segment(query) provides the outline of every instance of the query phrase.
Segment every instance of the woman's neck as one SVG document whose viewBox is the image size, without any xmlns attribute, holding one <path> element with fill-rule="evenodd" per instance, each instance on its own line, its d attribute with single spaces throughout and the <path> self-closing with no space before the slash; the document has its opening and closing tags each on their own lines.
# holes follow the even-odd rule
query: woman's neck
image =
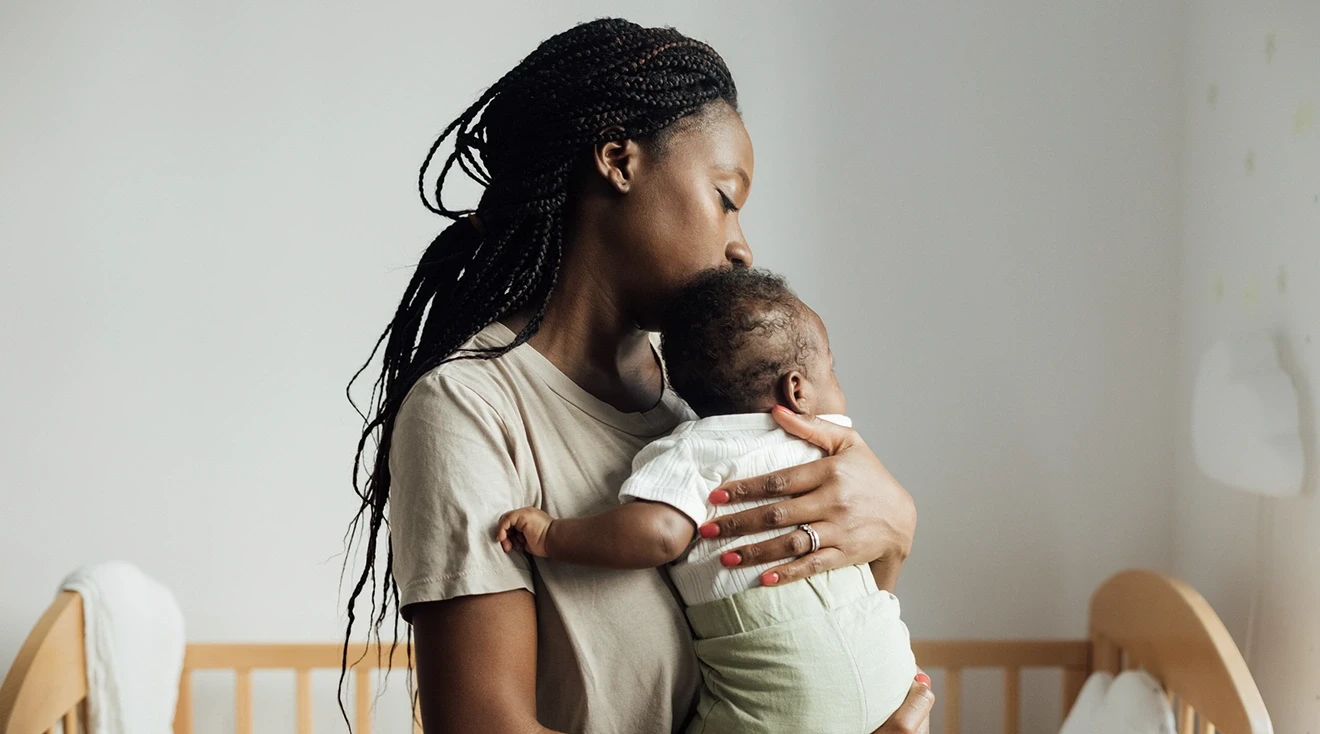
<svg viewBox="0 0 1320 734">
<path fill-rule="evenodd" d="M 575 257 L 566 254 L 554 292 L 538 331 L 528 343 L 586 391 L 624 412 L 641 412 L 657 406 L 663 392 L 663 374 L 651 346 L 649 333 L 640 329 L 622 308 L 617 279 L 604 269 L 591 266 L 601 260 L 589 256 L 589 246 L 567 248 Z M 530 320 L 532 313 L 526 310 L 501 320 L 516 333 Z"/>
</svg>

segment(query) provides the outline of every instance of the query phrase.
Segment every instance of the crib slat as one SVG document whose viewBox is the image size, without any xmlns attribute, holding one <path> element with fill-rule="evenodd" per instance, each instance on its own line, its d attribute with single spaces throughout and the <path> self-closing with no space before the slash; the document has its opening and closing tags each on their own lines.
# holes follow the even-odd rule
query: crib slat
<svg viewBox="0 0 1320 734">
<path fill-rule="evenodd" d="M 1004 672 L 1004 691 L 1003 730 L 1004 734 L 1019 734 L 1020 724 L 1020 668 L 1007 668 Z"/>
<path fill-rule="evenodd" d="M 1065 719 L 1073 707 L 1087 678 L 1087 671 L 1083 668 L 1066 668 L 1063 675 L 1062 690 L 1062 715 Z"/>
<path fill-rule="evenodd" d="M 1122 655 L 1122 650 L 1112 642 L 1098 637 L 1094 644 L 1094 655 L 1095 663 L 1094 670 L 1099 671 L 1105 671 L 1115 675 L 1121 673 Z"/>
<path fill-rule="evenodd" d="M 235 675 L 235 728 L 236 734 L 252 734 L 252 694 L 251 673 L 250 669 L 238 669 Z"/>
<path fill-rule="evenodd" d="M 76 705 L 64 714 L 63 718 L 64 734 L 77 734 L 79 730 L 77 712 L 77 707 Z"/>
<path fill-rule="evenodd" d="M 1179 717 L 1179 734 L 1194 734 L 1194 728 L 1196 716 L 1194 711 L 1191 706 L 1186 701 L 1180 702 Z"/>
<path fill-rule="evenodd" d="M 1216 728 L 1207 720 L 1203 717 L 1201 717 L 1199 727 L 1199 734 L 1215 734 Z"/>
<path fill-rule="evenodd" d="M 355 670 L 356 686 L 355 715 L 356 721 L 353 734 L 371 734 L 371 709 L 372 699 L 371 678 L 369 670 L 366 666 L 360 666 Z"/>
<path fill-rule="evenodd" d="M 174 734 L 193 734 L 192 687 L 192 670 L 185 669 L 180 673 L 179 688 L 173 727 Z"/>
<path fill-rule="evenodd" d="M 296 725 L 298 734 L 312 734 L 312 700 L 311 671 L 307 669 L 298 669 L 296 675 L 297 720 Z"/>
<path fill-rule="evenodd" d="M 946 671 L 943 696 L 944 702 L 945 734 L 961 734 L 961 668 L 951 668 Z"/>
<path fill-rule="evenodd" d="M 413 725 L 412 730 L 413 734 L 423 734 L 421 722 L 420 699 L 418 696 L 414 695 L 413 720 Z"/>
</svg>

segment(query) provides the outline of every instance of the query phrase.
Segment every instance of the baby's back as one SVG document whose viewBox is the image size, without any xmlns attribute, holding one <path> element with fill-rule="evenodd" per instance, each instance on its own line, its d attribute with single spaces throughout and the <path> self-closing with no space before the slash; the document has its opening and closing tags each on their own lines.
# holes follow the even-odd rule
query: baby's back
<svg viewBox="0 0 1320 734">
<path fill-rule="evenodd" d="M 849 566 L 779 586 L 762 586 L 760 574 L 785 561 L 728 569 L 719 561 L 722 553 L 800 530 L 790 527 L 747 536 L 698 540 L 668 570 L 687 607 L 686 613 L 695 638 L 694 649 L 707 670 L 697 717 L 688 732 L 715 731 L 737 734 L 766 731 L 809 731 L 824 734 L 859 734 L 872 731 L 888 719 L 905 698 L 916 671 L 906 627 L 901 621 L 898 598 L 878 588 L 867 565 Z M 670 435 L 646 446 L 634 461 L 633 472 L 621 491 L 622 499 L 661 502 L 680 510 L 699 526 L 715 518 L 781 500 L 766 500 L 727 505 L 711 505 L 708 494 L 726 481 L 755 477 L 822 458 L 820 449 L 783 431 L 769 414 L 741 414 L 706 418 L 683 424 Z M 820 416 L 839 424 L 852 425 L 844 416 Z"/>
<path fill-rule="evenodd" d="M 645 447 L 633 461 L 633 474 L 622 487 L 621 498 L 625 501 L 640 499 L 668 504 L 683 512 L 699 526 L 716 518 L 779 501 L 765 500 L 725 505 L 712 505 L 708 499 L 710 492 L 727 481 L 755 477 L 823 458 L 823 450 L 782 430 L 768 413 L 711 416 L 680 425 L 672 434 Z M 733 538 L 697 539 L 685 555 L 670 567 L 670 576 L 688 607 L 724 598 L 760 585 L 760 574 L 784 562 L 727 568 L 720 563 L 721 555 L 736 548 L 769 540 L 797 530 L 793 527 Z M 821 416 L 842 425 L 852 425 L 845 416 Z"/>
</svg>

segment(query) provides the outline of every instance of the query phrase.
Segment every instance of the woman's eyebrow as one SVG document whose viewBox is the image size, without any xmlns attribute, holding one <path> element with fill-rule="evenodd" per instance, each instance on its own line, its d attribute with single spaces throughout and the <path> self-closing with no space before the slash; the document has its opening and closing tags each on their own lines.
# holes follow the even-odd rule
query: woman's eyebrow
<svg viewBox="0 0 1320 734">
<path fill-rule="evenodd" d="M 742 180 L 744 188 L 750 188 L 750 177 L 746 170 L 738 165 L 721 164 L 717 166 L 717 170 L 737 174 Z"/>
</svg>

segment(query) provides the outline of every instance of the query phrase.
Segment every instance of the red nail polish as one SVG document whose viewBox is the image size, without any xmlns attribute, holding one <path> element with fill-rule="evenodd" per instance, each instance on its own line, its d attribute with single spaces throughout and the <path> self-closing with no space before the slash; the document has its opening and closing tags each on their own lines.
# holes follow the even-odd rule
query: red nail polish
<svg viewBox="0 0 1320 734">
<path fill-rule="evenodd" d="M 761 577 L 761 583 L 764 585 L 775 585 L 779 580 L 779 574 L 775 572 L 765 572 Z"/>
<path fill-rule="evenodd" d="M 703 524 L 699 529 L 699 533 L 702 538 L 710 539 L 719 536 L 719 530 L 718 526 L 712 523 Z"/>
<path fill-rule="evenodd" d="M 741 562 L 741 556 L 735 552 L 727 552 L 722 554 L 720 559 L 723 566 L 728 567 L 733 567 L 738 566 Z"/>
<path fill-rule="evenodd" d="M 932 686 L 931 685 L 931 680 L 929 676 L 923 672 L 919 672 L 915 677 L 916 682 L 920 683 L 928 687 Z"/>
<path fill-rule="evenodd" d="M 715 490 L 710 494 L 709 499 L 710 503 L 716 505 L 722 505 L 728 503 L 730 499 L 729 493 L 724 490 Z"/>
</svg>

